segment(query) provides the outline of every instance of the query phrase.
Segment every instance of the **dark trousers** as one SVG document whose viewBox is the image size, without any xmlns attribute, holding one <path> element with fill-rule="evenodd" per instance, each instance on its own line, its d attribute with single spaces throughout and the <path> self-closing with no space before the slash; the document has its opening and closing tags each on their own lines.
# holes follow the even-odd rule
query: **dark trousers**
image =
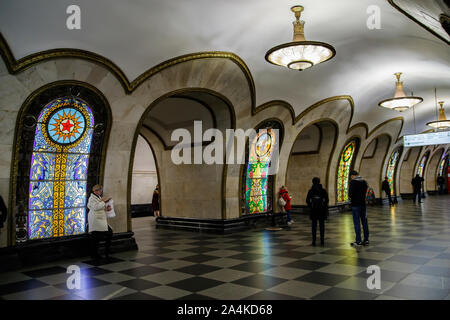
<svg viewBox="0 0 450 320">
<path fill-rule="evenodd" d="M 389 204 L 394 204 L 393 200 L 392 199 L 390 190 L 388 191 L 385 190 L 385 192 L 388 198 L 389 202 Z"/>
<path fill-rule="evenodd" d="M 438 187 L 439 194 L 444 194 L 444 184 L 439 184 Z"/>
<path fill-rule="evenodd" d="M 361 222 L 363 226 L 364 240 L 369 240 L 369 230 L 367 217 L 366 212 L 366 206 L 352 206 L 352 210 L 353 220 L 356 237 L 356 242 L 361 242 L 361 224 L 360 226 Z"/>
<path fill-rule="evenodd" d="M 98 251 L 100 243 L 100 241 L 105 241 L 105 255 L 108 256 L 109 254 L 113 232 L 110 226 L 108 226 L 108 231 L 94 231 L 90 233 L 91 239 L 91 252 L 92 256 L 99 256 Z"/>
<path fill-rule="evenodd" d="M 416 197 L 418 197 L 418 202 L 421 202 L 422 195 L 421 190 L 414 190 L 413 201 L 414 202 L 416 202 Z"/>
<path fill-rule="evenodd" d="M 312 219 L 312 242 L 315 243 L 316 241 L 317 226 L 317 222 L 319 221 L 320 237 L 321 242 L 322 244 L 324 243 L 325 225 L 325 220 L 323 219 Z"/>
</svg>

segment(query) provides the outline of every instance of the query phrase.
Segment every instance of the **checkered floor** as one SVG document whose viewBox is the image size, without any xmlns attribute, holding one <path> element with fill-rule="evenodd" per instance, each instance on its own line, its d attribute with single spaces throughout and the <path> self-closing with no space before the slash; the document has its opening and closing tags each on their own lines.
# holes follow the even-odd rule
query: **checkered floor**
<svg viewBox="0 0 450 320">
<path fill-rule="evenodd" d="M 110 261 L 93 261 L 89 258 L 53 263 L 7 273 L 0 274 L 0 299 L 219 299 L 223 300 L 248 299 L 264 300 L 313 299 L 450 299 L 450 196 L 426 197 L 423 204 L 414 204 L 410 201 L 404 201 L 393 207 L 368 207 L 371 245 L 367 247 L 353 248 L 348 244 L 355 239 L 350 213 L 332 215 L 326 225 L 326 243 L 324 247 L 310 245 L 310 222 L 307 216 L 294 216 L 295 224 L 281 231 L 267 231 L 262 228 L 229 235 L 213 235 L 155 229 L 153 218 L 137 218 L 132 222 L 139 247 L 139 251 L 114 254 Z M 80 266 L 82 275 L 81 289 L 68 290 L 66 283 L 68 276 L 66 267 L 74 264 Z M 381 269 L 381 289 L 368 290 L 366 268 L 370 265 L 378 265 Z"/>
</svg>

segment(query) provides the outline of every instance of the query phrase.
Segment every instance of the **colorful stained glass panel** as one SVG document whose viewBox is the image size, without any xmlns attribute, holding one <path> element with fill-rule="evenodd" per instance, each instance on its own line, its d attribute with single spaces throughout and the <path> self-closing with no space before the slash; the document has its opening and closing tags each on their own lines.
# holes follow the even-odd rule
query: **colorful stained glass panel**
<svg viewBox="0 0 450 320">
<path fill-rule="evenodd" d="M 390 187 L 390 191 L 391 195 L 394 195 L 395 193 L 394 184 L 395 172 L 399 156 L 399 150 L 395 150 L 392 154 L 389 160 L 388 166 L 387 170 L 386 175 L 388 178 L 389 185 Z"/>
<path fill-rule="evenodd" d="M 52 228 L 53 218 L 53 210 L 44 210 L 40 211 L 30 211 L 29 216 L 29 239 L 39 239 L 52 237 L 53 232 Z"/>
<path fill-rule="evenodd" d="M 53 181 L 30 181 L 30 189 L 29 194 L 30 192 L 29 203 L 29 210 L 34 210 L 53 209 Z"/>
<path fill-rule="evenodd" d="M 351 169 L 352 160 L 355 152 L 356 145 L 355 141 L 350 141 L 345 147 L 341 155 L 339 163 L 337 179 L 337 202 L 344 202 L 348 201 L 349 174 Z"/>
<path fill-rule="evenodd" d="M 85 208 L 74 208 L 70 209 L 66 209 L 64 213 L 64 235 L 74 235 L 81 234 L 85 232 L 85 222 L 86 224 L 85 217 L 86 215 Z"/>
</svg>

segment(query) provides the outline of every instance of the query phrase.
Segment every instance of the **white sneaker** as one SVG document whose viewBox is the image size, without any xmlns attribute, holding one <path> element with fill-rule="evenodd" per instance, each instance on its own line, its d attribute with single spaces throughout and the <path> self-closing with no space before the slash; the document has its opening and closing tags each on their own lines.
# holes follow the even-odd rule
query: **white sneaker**
<svg viewBox="0 0 450 320">
<path fill-rule="evenodd" d="M 294 220 L 289 221 L 292 223 L 294 223 Z"/>
<path fill-rule="evenodd" d="M 286 223 L 288 224 L 289 225 L 290 225 L 294 222 L 290 221 Z"/>
</svg>

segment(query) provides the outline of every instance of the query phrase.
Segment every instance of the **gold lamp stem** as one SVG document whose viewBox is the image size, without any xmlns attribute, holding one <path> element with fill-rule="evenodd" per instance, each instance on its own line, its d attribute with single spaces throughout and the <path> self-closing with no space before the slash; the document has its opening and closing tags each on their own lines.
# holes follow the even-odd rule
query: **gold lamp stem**
<svg viewBox="0 0 450 320">
<path fill-rule="evenodd" d="M 445 101 L 439 101 L 438 103 L 440 104 L 439 115 L 438 120 L 441 121 L 445 121 L 447 120 L 443 106 L 444 102 Z"/>
<path fill-rule="evenodd" d="M 304 27 L 305 21 L 300 20 L 301 13 L 304 9 L 303 6 L 295 6 L 291 7 L 291 11 L 295 14 L 296 21 L 293 22 L 294 32 L 293 41 L 307 41 L 305 40 L 304 31 Z"/>
<path fill-rule="evenodd" d="M 403 89 L 403 82 L 400 81 L 400 78 L 402 73 L 400 72 L 393 74 L 396 76 L 397 80 L 396 85 L 396 89 L 394 97 L 396 98 L 401 97 L 406 97 L 406 96 Z"/>
</svg>

